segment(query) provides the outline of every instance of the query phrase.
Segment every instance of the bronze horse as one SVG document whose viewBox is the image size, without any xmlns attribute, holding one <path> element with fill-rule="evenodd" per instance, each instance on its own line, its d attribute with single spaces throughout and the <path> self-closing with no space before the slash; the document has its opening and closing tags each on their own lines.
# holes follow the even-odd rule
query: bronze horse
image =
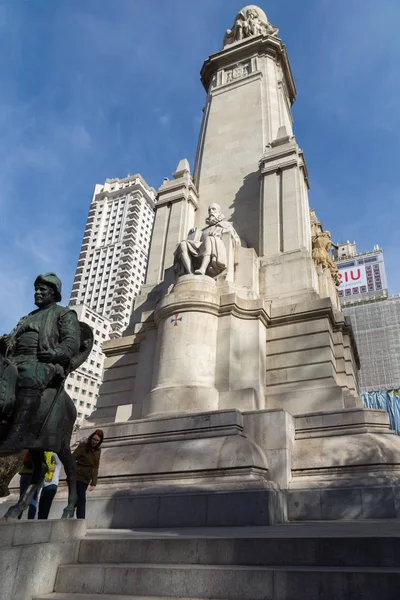
<svg viewBox="0 0 400 600">
<path fill-rule="evenodd" d="M 77 499 L 76 486 L 76 467 L 70 451 L 70 443 L 77 412 L 73 401 L 64 389 L 65 377 L 77 368 L 88 358 L 93 346 L 93 332 L 87 324 L 80 322 L 80 346 L 79 351 L 71 360 L 69 368 L 64 377 L 55 378 L 47 389 L 43 392 L 39 409 L 29 426 L 24 446 L 18 450 L 29 450 L 34 465 L 31 480 L 27 488 L 17 503 L 9 508 L 3 518 L 8 520 L 17 519 L 29 505 L 47 470 L 44 455 L 45 451 L 53 451 L 57 453 L 64 467 L 67 478 L 68 488 L 68 503 L 63 512 L 62 518 L 73 518 Z M 13 416 L 15 409 L 13 398 L 11 396 L 4 401 L 0 411 L 0 457 L 11 453 L 2 451 L 2 442 L 12 426 Z M 12 380 L 12 372 L 15 367 L 6 357 L 0 354 L 0 382 L 4 371 L 8 369 Z"/>
</svg>

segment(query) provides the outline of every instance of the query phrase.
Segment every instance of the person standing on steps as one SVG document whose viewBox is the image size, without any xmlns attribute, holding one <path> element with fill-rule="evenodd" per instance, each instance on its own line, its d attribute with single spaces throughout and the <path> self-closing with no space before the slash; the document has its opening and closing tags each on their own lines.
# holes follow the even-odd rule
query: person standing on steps
<svg viewBox="0 0 400 600">
<path fill-rule="evenodd" d="M 104 435 L 102 430 L 98 429 L 90 435 L 88 439 L 80 442 L 72 454 L 73 458 L 75 459 L 77 472 L 76 475 L 78 500 L 76 506 L 76 518 L 85 518 L 86 512 L 86 492 L 89 486 L 89 491 L 93 490 L 97 483 L 98 472 L 101 454 L 100 447 L 102 443 Z"/>
<path fill-rule="evenodd" d="M 29 451 L 26 451 L 23 459 L 23 463 L 19 471 L 20 479 L 20 499 L 31 481 L 33 471 L 33 462 Z M 43 482 L 38 487 L 32 499 L 28 509 L 28 520 L 34 520 L 36 516 L 39 495 L 42 488 Z M 45 451 L 44 456 L 48 468 L 45 478 L 52 472 L 51 461 L 52 451 Z M 17 518 L 21 521 L 22 514 Z"/>
<path fill-rule="evenodd" d="M 40 498 L 38 510 L 38 519 L 47 519 L 50 511 L 53 500 L 57 492 L 62 464 L 57 454 L 52 452 L 51 459 L 51 470 L 46 474 L 41 495 Z"/>
</svg>

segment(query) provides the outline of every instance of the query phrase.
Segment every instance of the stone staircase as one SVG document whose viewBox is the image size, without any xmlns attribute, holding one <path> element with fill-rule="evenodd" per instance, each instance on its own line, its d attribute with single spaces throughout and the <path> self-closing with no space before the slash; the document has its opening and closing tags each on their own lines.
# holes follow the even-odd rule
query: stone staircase
<svg viewBox="0 0 400 600">
<path fill-rule="evenodd" d="M 400 522 L 366 522 L 289 524 L 267 527 L 159 530 L 91 530 L 81 542 L 76 564 L 63 565 L 59 567 L 54 594 L 36 596 L 35 600 L 157 600 L 169 598 L 231 600 L 393 600 L 399 598 L 400 580 Z"/>
</svg>

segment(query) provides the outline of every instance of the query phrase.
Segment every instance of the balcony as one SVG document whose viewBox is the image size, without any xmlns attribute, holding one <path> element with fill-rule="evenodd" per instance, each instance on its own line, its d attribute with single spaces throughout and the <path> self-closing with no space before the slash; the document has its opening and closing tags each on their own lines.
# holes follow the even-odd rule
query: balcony
<svg viewBox="0 0 400 600">
<path fill-rule="evenodd" d="M 118 325 L 119 328 L 120 326 L 120 325 L 124 318 L 124 314 L 122 312 L 118 312 L 112 315 L 110 320 L 114 323 L 111 324 L 111 327 L 113 327 L 113 325 Z"/>
<path fill-rule="evenodd" d="M 118 279 L 116 281 L 116 286 L 121 285 L 129 285 L 130 281 L 129 277 L 118 275 Z"/>
<path fill-rule="evenodd" d="M 119 312 L 123 313 L 125 310 L 125 303 L 122 298 L 121 300 L 115 301 L 117 300 L 114 301 L 111 309 L 111 313 L 114 314 L 118 312 Z"/>
<path fill-rule="evenodd" d="M 118 276 L 121 277 L 126 278 L 127 276 L 129 277 L 131 273 L 131 268 L 120 268 L 120 269 L 118 272 Z"/>
<path fill-rule="evenodd" d="M 132 247 L 135 242 L 135 236 L 131 233 L 127 234 L 125 234 L 122 239 L 123 244 L 124 244 L 123 248 L 130 247 Z"/>
<path fill-rule="evenodd" d="M 129 289 L 127 284 L 117 284 L 116 287 L 116 298 L 118 298 L 121 294 L 123 295 L 128 293 Z"/>
<path fill-rule="evenodd" d="M 120 266 L 121 271 L 126 271 L 130 272 L 132 268 L 132 260 L 128 260 L 129 257 L 124 257 L 122 262 Z"/>
</svg>

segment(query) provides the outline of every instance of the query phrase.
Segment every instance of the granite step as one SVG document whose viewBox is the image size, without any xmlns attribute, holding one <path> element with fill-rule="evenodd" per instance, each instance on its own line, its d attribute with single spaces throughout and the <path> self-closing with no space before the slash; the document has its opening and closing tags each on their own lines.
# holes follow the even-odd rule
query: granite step
<svg viewBox="0 0 400 600">
<path fill-rule="evenodd" d="M 44 595 L 34 596 L 31 600 L 176 600 L 176 597 L 144 596 L 105 594 L 86 594 L 54 593 Z M 201 600 L 200 598 L 181 598 L 178 600 Z M 211 600 L 218 600 L 216 599 L 208 599 Z M 222 599 L 226 600 L 230 599 Z"/>
<path fill-rule="evenodd" d="M 400 537 L 302 537 L 226 538 L 157 537 L 147 538 L 130 537 L 126 536 L 107 536 L 103 539 L 98 536 L 94 539 L 85 539 L 81 541 L 78 559 L 78 563 L 95 564 L 105 563 L 114 564 L 123 563 L 148 564 L 227 565 L 248 566 L 273 566 L 366 567 L 400 567 Z"/>
<path fill-rule="evenodd" d="M 163 593 L 163 597 L 182 598 L 245 600 L 337 600 L 353 600 L 358 597 L 367 600 L 374 600 L 381 598 L 388 600 L 398 600 L 400 583 L 400 568 L 322 567 L 271 567 L 177 564 L 108 564 L 88 564 L 66 565 L 59 568 L 55 589 L 58 594 L 89 594 L 130 595 L 134 597 L 153 597 Z M 71 595 L 71 600 L 76 600 L 76 596 Z"/>
</svg>

